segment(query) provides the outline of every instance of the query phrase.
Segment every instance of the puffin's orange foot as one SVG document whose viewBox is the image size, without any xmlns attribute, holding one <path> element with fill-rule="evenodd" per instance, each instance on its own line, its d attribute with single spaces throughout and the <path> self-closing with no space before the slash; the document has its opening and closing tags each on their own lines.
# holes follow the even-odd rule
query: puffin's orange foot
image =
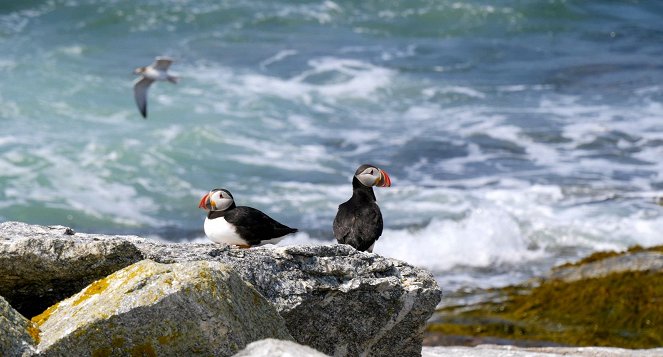
<svg viewBox="0 0 663 357">
<path fill-rule="evenodd" d="M 236 247 L 240 249 L 247 249 L 252 247 L 249 245 L 245 245 L 239 244 L 241 245 L 233 245 Z"/>
</svg>

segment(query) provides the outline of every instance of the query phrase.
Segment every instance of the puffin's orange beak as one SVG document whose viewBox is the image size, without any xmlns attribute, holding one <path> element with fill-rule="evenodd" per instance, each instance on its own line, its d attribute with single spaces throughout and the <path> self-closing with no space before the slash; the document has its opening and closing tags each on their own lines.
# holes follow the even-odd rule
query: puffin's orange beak
<svg viewBox="0 0 663 357">
<path fill-rule="evenodd" d="M 384 170 L 380 169 L 379 168 L 380 177 L 377 182 L 376 185 L 376 186 L 381 187 L 390 187 L 391 185 L 391 181 L 389 176 Z"/>
<path fill-rule="evenodd" d="M 209 203 L 208 201 L 209 197 L 209 193 L 206 193 L 201 199 L 199 203 L 199 208 L 208 210 L 209 208 Z"/>
</svg>

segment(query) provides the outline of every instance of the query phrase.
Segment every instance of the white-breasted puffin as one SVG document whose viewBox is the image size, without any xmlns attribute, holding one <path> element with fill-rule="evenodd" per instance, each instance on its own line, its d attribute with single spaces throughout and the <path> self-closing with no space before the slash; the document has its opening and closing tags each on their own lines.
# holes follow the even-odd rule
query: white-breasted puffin
<svg viewBox="0 0 663 357">
<path fill-rule="evenodd" d="M 143 67 L 139 67 L 134 70 L 134 74 L 141 75 L 134 83 L 134 97 L 139 110 L 143 118 L 147 119 L 147 93 L 150 86 L 154 81 L 167 81 L 176 84 L 179 78 L 168 73 L 168 70 L 173 61 L 171 58 L 163 57 L 156 57 L 154 62 L 151 65 Z"/>
<path fill-rule="evenodd" d="M 214 242 L 237 246 L 244 248 L 266 244 L 277 244 L 285 235 L 297 232 L 297 229 L 288 227 L 278 222 L 259 210 L 245 206 L 236 206 L 232 195 L 227 189 L 215 188 L 201 198 L 199 208 L 209 211 L 204 223 L 204 230 L 207 237 Z"/>
<path fill-rule="evenodd" d="M 372 188 L 373 186 L 384 187 L 391 187 L 391 179 L 385 171 L 372 165 L 362 164 L 356 171 L 352 181 L 353 189 L 352 197 L 347 201 L 339 206 L 338 211 L 333 223 L 333 232 L 337 241 L 342 244 L 348 244 L 360 251 L 372 252 L 375 243 L 381 235 L 383 230 L 383 219 Z"/>
</svg>

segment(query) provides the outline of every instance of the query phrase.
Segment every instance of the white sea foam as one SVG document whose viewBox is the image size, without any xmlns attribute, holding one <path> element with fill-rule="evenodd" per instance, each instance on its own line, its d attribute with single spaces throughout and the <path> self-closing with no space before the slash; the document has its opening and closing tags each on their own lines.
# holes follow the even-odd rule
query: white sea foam
<svg viewBox="0 0 663 357">
<path fill-rule="evenodd" d="M 248 94 L 263 96 L 267 95 L 285 98 L 290 100 L 297 99 L 301 100 L 308 104 L 313 102 L 312 96 L 317 96 L 322 101 L 335 101 L 342 98 L 361 98 L 373 100 L 372 94 L 380 88 L 387 86 L 395 73 L 391 70 L 362 61 L 351 59 L 331 57 L 323 57 L 308 60 L 309 68 L 290 78 L 282 78 L 253 72 L 247 73 L 233 73 L 223 68 L 216 68 L 203 64 L 193 68 L 185 68 L 183 71 L 186 76 L 194 78 L 199 81 L 222 87 L 226 90 L 236 92 L 237 96 L 244 97 Z M 315 83 L 310 79 L 326 74 L 342 76 L 340 80 Z M 282 57 L 277 53 L 274 58 Z"/>
<path fill-rule="evenodd" d="M 446 220 L 434 220 L 421 230 L 405 229 L 399 230 L 387 229 L 376 245 L 374 252 L 387 256 L 400 259 L 415 265 L 427 268 L 437 272 L 447 270 L 455 266 L 488 267 L 492 265 L 507 262 L 522 262 L 540 257 L 540 252 L 529 250 L 527 239 L 515 219 L 502 210 L 476 209 L 467 218 L 460 221 Z"/>
<path fill-rule="evenodd" d="M 286 49 L 286 50 L 279 51 L 279 52 L 272 56 L 264 60 L 260 63 L 260 67 L 264 69 L 270 65 L 281 61 L 286 58 L 290 56 L 296 55 L 299 51 Z"/>
</svg>

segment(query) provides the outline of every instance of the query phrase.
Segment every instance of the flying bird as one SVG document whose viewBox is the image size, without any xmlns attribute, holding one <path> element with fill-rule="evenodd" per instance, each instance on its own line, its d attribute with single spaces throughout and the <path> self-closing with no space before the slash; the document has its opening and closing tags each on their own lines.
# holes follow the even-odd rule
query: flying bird
<svg viewBox="0 0 663 357">
<path fill-rule="evenodd" d="M 339 243 L 350 245 L 360 251 L 372 252 L 375 243 L 381 235 L 383 230 L 383 221 L 381 211 L 377 204 L 375 195 L 372 186 L 385 187 L 391 186 L 391 179 L 385 171 L 372 165 L 364 164 L 357 169 L 352 180 L 353 190 L 352 198 L 338 206 L 338 211 L 333 223 L 333 230 L 334 236 Z"/>
<path fill-rule="evenodd" d="M 179 78 L 168 73 L 168 70 L 173 61 L 171 58 L 165 57 L 156 57 L 154 63 L 145 67 L 139 67 L 134 70 L 134 74 L 141 76 L 134 82 L 134 95 L 136 103 L 140 112 L 144 118 L 147 118 L 147 92 L 151 84 L 155 81 L 168 81 L 175 84 L 177 83 Z"/>
<path fill-rule="evenodd" d="M 228 190 L 221 188 L 215 188 L 203 196 L 200 201 L 199 208 L 209 211 L 204 223 L 204 230 L 207 237 L 214 242 L 237 246 L 244 248 L 267 244 L 277 244 L 285 235 L 297 232 L 298 230 L 281 224 L 264 213 L 254 208 L 243 206 L 236 206 L 233 196 Z"/>
</svg>

